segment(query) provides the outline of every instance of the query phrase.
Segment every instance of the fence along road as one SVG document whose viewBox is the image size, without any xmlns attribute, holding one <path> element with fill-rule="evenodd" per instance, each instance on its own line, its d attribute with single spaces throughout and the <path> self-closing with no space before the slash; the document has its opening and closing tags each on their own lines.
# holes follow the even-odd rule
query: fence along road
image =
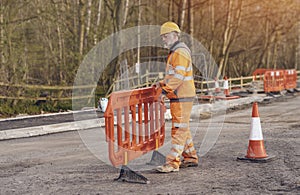
<svg viewBox="0 0 300 195">
<path fill-rule="evenodd" d="M 33 116 L 28 116 L 15 118 L 5 119 L 0 119 L 0 140 L 34 136 L 67 131 L 73 131 L 83 129 L 83 127 L 88 128 L 92 128 L 96 126 L 103 126 L 104 124 L 103 113 L 97 112 L 96 113 L 96 109 L 89 109 L 89 110 L 66 112 L 41 115 Z M 249 79 L 250 81 L 253 77 L 249 77 L 231 78 L 229 83 L 230 83 L 231 88 L 236 88 L 234 87 L 242 88 L 250 84 Z M 256 99 L 252 96 L 248 98 L 242 98 L 242 100 L 233 100 L 228 104 L 228 108 L 233 108 L 238 105 L 250 103 L 254 101 L 261 101 L 264 99 L 261 97 L 257 97 Z M 86 112 L 82 122 L 73 122 L 73 112 Z M 41 89 L 49 89 L 68 90 L 72 87 L 64 87 L 60 88 L 48 86 L 41 86 Z M 201 112 L 201 110 L 205 110 L 206 105 L 200 105 L 199 109 L 197 113 Z M 84 87 L 93 87 L 91 86 L 78 86 L 78 88 L 87 89 Z M 202 88 L 201 92 L 205 92 L 207 90 L 215 90 L 213 89 L 204 89 Z M 24 87 L 35 88 L 40 86 L 27 86 L 23 86 Z M 212 83 L 215 81 L 209 81 L 205 83 Z M 98 118 L 94 119 L 95 113 Z M 15 87 L 22 87 L 19 85 L 15 85 Z M 165 119 L 170 119 L 167 115 Z M 300 74 L 299 70 L 296 74 Z M 300 84 L 299 79 L 298 82 Z M 93 118 L 93 120 L 89 119 Z"/>
<path fill-rule="evenodd" d="M 63 101 L 75 99 L 88 99 L 89 102 L 91 98 L 94 98 L 94 91 L 95 93 L 94 85 L 74 86 L 53 86 L 39 85 L 17 84 L 9 84 L 0 82 L 0 87 L 14 87 L 18 89 L 29 89 L 41 91 L 48 91 L 46 90 L 56 91 L 56 96 L 47 95 L 47 97 L 33 96 L 10 96 L 0 95 L 0 99 L 19 100 L 28 100 L 39 101 L 37 100 L 46 101 Z M 127 79 L 132 81 L 132 83 L 137 83 L 131 88 L 135 88 L 151 86 L 154 83 L 160 78 L 162 77 L 163 72 L 155 73 L 147 72 L 139 78 L 144 80 L 143 84 L 138 85 L 138 76 L 134 76 Z M 253 80 L 255 80 L 253 76 L 242 77 L 244 76 L 236 78 L 228 78 L 229 84 L 229 89 L 238 88 L 243 88 L 251 85 Z M 200 81 L 196 75 L 195 78 L 195 83 L 198 93 L 204 93 L 208 91 L 214 91 L 214 80 L 208 81 Z M 63 97 L 62 95 L 64 91 L 71 91 L 74 89 L 91 90 L 91 94 L 86 96 L 81 96 L 71 97 L 73 96 Z M 116 85 L 117 87 L 124 80 L 118 80 L 113 83 L 110 87 L 105 96 L 108 98 L 110 93 L 116 89 Z M 257 79 L 263 77 L 262 75 L 258 75 L 254 77 Z M 300 71 L 297 71 L 298 79 L 299 80 Z M 222 80 L 219 81 L 222 82 Z"/>
</svg>

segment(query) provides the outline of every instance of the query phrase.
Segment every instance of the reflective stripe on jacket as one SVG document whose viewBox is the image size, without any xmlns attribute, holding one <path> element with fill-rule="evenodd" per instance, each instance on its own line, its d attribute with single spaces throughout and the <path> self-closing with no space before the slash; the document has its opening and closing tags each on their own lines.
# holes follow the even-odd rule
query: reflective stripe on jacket
<svg viewBox="0 0 300 195">
<path fill-rule="evenodd" d="M 167 62 L 166 71 L 166 75 L 164 79 L 161 83 L 163 91 L 164 91 L 169 99 L 188 98 L 196 96 L 195 90 L 193 74 L 193 70 L 191 58 L 191 53 L 188 47 L 182 42 L 177 42 L 171 47 Z"/>
</svg>

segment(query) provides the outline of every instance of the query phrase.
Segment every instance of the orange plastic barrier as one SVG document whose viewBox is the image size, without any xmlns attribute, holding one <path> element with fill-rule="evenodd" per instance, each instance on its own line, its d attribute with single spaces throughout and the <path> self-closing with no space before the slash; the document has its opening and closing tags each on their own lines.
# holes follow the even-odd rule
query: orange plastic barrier
<svg viewBox="0 0 300 195">
<path fill-rule="evenodd" d="M 257 69 L 253 72 L 252 77 L 253 75 L 253 81 L 257 80 L 258 75 L 259 76 L 259 80 L 262 81 L 263 79 L 263 77 L 266 71 L 270 70 L 271 69 L 267 69 L 259 68 L 261 69 Z"/>
<path fill-rule="evenodd" d="M 297 73 L 295 69 L 287 69 L 289 70 L 284 70 L 284 77 L 285 81 L 284 85 L 285 89 L 293 89 L 297 87 Z"/>
<path fill-rule="evenodd" d="M 270 71 L 266 71 L 264 75 L 264 89 L 265 93 L 272 92 L 278 92 L 284 89 L 285 80 L 284 79 L 284 71 L 282 70 L 274 70 Z"/>
<path fill-rule="evenodd" d="M 163 145 L 165 136 L 165 121 L 164 117 L 165 107 L 161 99 L 160 92 L 153 87 L 149 87 L 134 90 L 114 92 L 111 94 L 105 114 L 105 123 L 106 141 L 108 142 L 109 156 L 111 162 L 114 166 L 123 165 L 127 165 L 128 161 L 132 160 L 144 154 L 145 153 L 158 148 Z M 117 125 L 114 125 L 115 121 Z"/>
</svg>

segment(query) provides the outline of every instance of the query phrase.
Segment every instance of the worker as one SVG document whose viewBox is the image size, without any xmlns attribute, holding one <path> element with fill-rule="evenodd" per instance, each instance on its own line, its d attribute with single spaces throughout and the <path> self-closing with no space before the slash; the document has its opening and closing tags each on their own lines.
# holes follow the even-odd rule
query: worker
<svg viewBox="0 0 300 195">
<path fill-rule="evenodd" d="M 157 89 L 161 89 L 163 94 L 170 100 L 170 109 L 172 118 L 171 141 L 172 145 L 170 153 L 167 155 L 165 164 L 156 168 L 157 172 L 167 173 L 172 172 L 179 171 L 179 168 L 192 167 L 198 166 L 198 157 L 193 142 L 189 126 L 189 122 L 194 99 L 196 94 L 193 76 L 193 70 L 190 50 L 185 43 L 179 41 L 181 31 L 177 24 L 173 22 L 166 22 L 161 26 L 160 35 L 165 47 L 170 50 L 167 60 L 166 69 L 166 74 L 163 80 L 158 82 L 156 85 Z"/>
</svg>

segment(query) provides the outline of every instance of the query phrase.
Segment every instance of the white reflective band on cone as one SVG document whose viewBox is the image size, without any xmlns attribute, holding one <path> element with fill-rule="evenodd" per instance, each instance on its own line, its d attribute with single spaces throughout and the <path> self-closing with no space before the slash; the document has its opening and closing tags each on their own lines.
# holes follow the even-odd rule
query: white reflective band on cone
<svg viewBox="0 0 300 195">
<path fill-rule="evenodd" d="M 262 130 L 261 127 L 260 118 L 258 117 L 252 117 L 251 128 L 251 130 L 249 140 L 263 140 Z"/>
<path fill-rule="evenodd" d="M 223 84 L 223 88 L 226 89 L 230 88 L 229 87 L 228 80 L 225 80 Z"/>
</svg>

